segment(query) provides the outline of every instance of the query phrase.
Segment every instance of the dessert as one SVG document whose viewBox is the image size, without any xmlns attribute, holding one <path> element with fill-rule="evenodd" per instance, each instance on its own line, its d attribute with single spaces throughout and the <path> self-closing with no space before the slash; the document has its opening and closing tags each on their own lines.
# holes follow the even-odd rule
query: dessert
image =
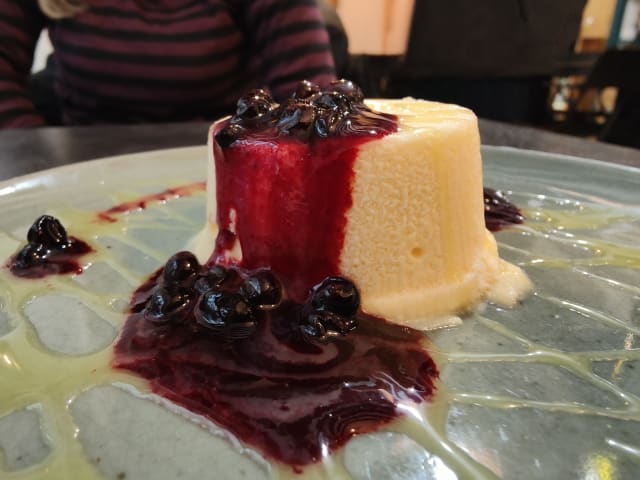
<svg viewBox="0 0 640 480">
<path fill-rule="evenodd" d="M 295 472 L 320 461 L 356 435 L 375 431 L 433 397 L 438 370 L 423 345 L 420 332 L 387 321 L 412 323 L 427 319 L 431 327 L 443 316 L 470 308 L 494 289 L 508 291 L 499 282 L 500 272 L 510 270 L 498 257 L 493 237 L 485 228 L 477 128 L 474 114 L 460 107 L 413 101 L 389 102 L 395 113 L 379 113 L 364 104 L 361 91 L 349 81 L 338 81 L 325 90 L 303 81 L 292 98 L 278 105 L 261 89 L 240 98 L 236 114 L 213 125 L 210 136 L 209 232 L 216 232 L 215 242 L 204 244 L 203 264 L 190 252 L 178 252 L 135 293 L 128 319 L 115 346 L 114 367 L 135 372 L 149 381 L 153 391 L 225 428 L 243 442 L 258 449 L 265 458 L 291 466 Z M 516 287 L 509 291 L 511 303 L 523 292 Z"/>
<path fill-rule="evenodd" d="M 278 106 L 264 91 L 253 92 L 240 100 L 237 115 L 214 123 L 209 136 L 208 225 L 195 248 L 201 259 L 207 259 L 216 235 L 213 261 L 241 265 L 247 268 L 272 267 L 290 283 L 293 299 L 302 300 L 310 288 L 328 275 L 341 274 L 353 280 L 361 291 L 363 311 L 420 328 L 432 328 L 451 321 L 451 316 L 467 311 L 484 299 L 496 300 L 510 307 L 531 287 L 521 270 L 499 259 L 493 237 L 484 226 L 480 145 L 476 116 L 470 110 L 458 106 L 415 100 L 377 100 L 363 104 L 362 92 L 350 82 L 339 81 L 323 92 L 316 86 L 302 84 L 293 98 Z"/>
</svg>

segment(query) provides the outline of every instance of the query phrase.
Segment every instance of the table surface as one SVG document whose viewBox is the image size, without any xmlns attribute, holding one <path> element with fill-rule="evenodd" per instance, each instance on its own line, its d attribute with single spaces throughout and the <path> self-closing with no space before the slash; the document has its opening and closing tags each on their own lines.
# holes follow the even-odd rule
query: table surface
<svg viewBox="0 0 640 480">
<path fill-rule="evenodd" d="M 177 124 L 99 126 L 73 127 L 51 127 L 32 129 L 0 131 L 0 181 L 41 170 L 97 158 L 152 150 L 205 144 L 208 123 L 183 123 Z M 632 166 L 640 168 L 640 150 L 632 149 L 548 132 L 533 128 L 517 126 L 486 120 L 480 120 L 480 130 L 483 144 L 505 146 L 578 156 Z"/>
</svg>

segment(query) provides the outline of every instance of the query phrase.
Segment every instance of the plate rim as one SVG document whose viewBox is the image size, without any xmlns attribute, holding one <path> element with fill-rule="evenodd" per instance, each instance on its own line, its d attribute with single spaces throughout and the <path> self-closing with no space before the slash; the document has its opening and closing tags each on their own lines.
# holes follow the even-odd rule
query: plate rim
<svg viewBox="0 0 640 480">
<path fill-rule="evenodd" d="M 163 149 L 155 149 L 109 156 L 99 157 L 54 167 L 39 170 L 0 181 L 0 197 L 7 193 L 3 191 L 10 187 L 17 187 L 21 184 L 40 179 L 47 176 L 54 175 L 60 175 L 66 172 L 72 172 L 76 173 L 80 170 L 89 169 L 97 165 L 106 165 L 109 169 L 120 163 L 128 163 L 139 157 L 146 157 L 152 155 L 170 155 L 184 153 L 191 151 L 196 152 L 200 149 L 203 156 L 203 162 L 206 154 L 206 145 L 193 145 L 191 146 L 186 146 Z M 12 191 L 19 190 L 19 188 L 13 188 Z"/>
<path fill-rule="evenodd" d="M 99 164 L 111 168 L 121 162 L 126 163 L 141 157 L 160 154 L 164 155 L 183 154 L 190 152 L 195 153 L 199 151 L 203 156 L 203 162 L 206 157 L 206 144 L 160 149 L 155 149 L 109 156 L 100 157 L 36 171 L 0 181 L 0 196 L 6 195 L 5 189 L 12 187 L 12 191 L 18 190 L 18 186 L 23 183 L 41 179 L 50 175 L 56 175 L 88 169 Z M 640 171 L 640 167 L 638 167 L 573 155 L 507 146 L 497 145 L 481 145 L 481 152 L 498 152 L 530 155 L 538 158 L 553 159 L 572 164 L 590 165 L 638 175 Z"/>
</svg>

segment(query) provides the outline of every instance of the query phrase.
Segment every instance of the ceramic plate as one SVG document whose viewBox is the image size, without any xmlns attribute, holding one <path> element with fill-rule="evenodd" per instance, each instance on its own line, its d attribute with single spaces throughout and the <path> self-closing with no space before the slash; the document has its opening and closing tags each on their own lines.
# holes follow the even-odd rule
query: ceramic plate
<svg viewBox="0 0 640 480">
<path fill-rule="evenodd" d="M 391 426 L 381 432 L 353 439 L 333 459 L 332 478 L 377 479 L 422 479 L 491 478 L 516 479 L 636 479 L 640 470 L 640 183 L 640 170 L 582 159 L 487 146 L 483 149 L 485 186 L 503 190 L 528 218 L 525 224 L 496 234 L 502 257 L 523 267 L 535 284 L 535 292 L 514 311 L 488 304 L 465 320 L 461 327 L 428 333 L 441 374 L 438 392 L 426 411 L 421 433 Z M 31 222 L 43 212 L 61 217 L 70 233 L 85 239 L 96 249 L 82 275 L 25 281 L 0 273 L 0 452 L 0 477 L 11 479 L 82 479 L 266 478 L 284 475 L 216 427 L 146 392 L 143 382 L 109 368 L 111 346 L 118 333 L 131 292 L 172 253 L 183 248 L 205 221 L 205 197 L 202 191 L 176 198 L 168 192 L 163 202 L 151 201 L 110 223 L 97 221 L 96 213 L 119 203 L 206 179 L 206 152 L 203 146 L 130 155 L 88 162 L 30 175 L 0 184 L 0 255 L 4 260 L 17 250 Z"/>
</svg>

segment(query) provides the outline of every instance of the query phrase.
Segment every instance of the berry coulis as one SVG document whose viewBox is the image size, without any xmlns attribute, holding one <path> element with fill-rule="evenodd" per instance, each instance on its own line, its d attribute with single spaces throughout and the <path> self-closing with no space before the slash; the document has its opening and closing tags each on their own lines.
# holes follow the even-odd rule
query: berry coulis
<svg viewBox="0 0 640 480">
<path fill-rule="evenodd" d="M 153 391 L 225 428 L 246 444 L 258 449 L 266 457 L 288 465 L 297 472 L 345 444 L 354 435 L 374 431 L 399 416 L 397 404 L 416 405 L 433 396 L 437 369 L 423 345 L 424 334 L 362 313 L 358 309 L 358 294 L 346 278 L 330 277 L 313 289 L 304 304 L 286 299 L 286 289 L 269 270 L 248 271 L 212 265 L 193 268 L 196 261 L 188 252 L 180 252 L 134 293 L 128 318 L 115 349 L 114 367 L 133 371 L 148 380 Z M 174 267 L 177 263 L 188 264 L 184 274 Z M 173 281 L 167 271 L 179 272 Z"/>
<path fill-rule="evenodd" d="M 135 200 L 121 203 L 102 211 L 98 212 L 97 216 L 99 221 L 110 223 L 116 223 L 118 214 L 127 214 L 133 211 L 144 210 L 150 203 L 163 203 L 169 200 L 190 195 L 197 191 L 202 191 L 206 190 L 206 186 L 205 182 L 196 182 L 191 184 L 167 189 L 161 192 L 144 196 Z"/>
</svg>

